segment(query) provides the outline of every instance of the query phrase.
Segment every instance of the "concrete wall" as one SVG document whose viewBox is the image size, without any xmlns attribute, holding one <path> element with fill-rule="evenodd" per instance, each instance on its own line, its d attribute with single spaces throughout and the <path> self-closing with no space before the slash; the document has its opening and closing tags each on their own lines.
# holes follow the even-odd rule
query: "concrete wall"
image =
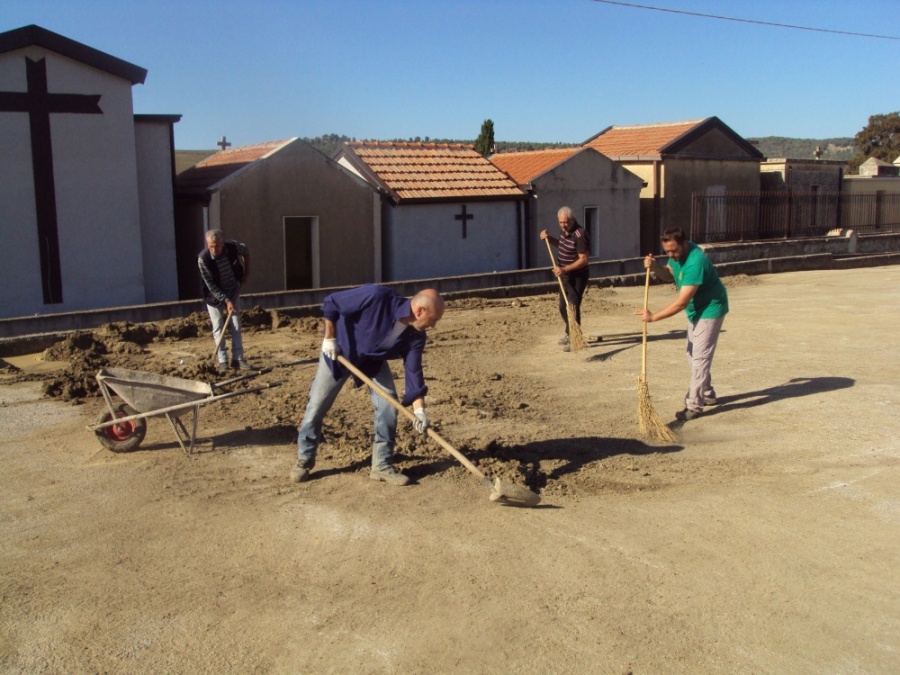
<svg viewBox="0 0 900 675">
<path fill-rule="evenodd" d="M 877 235 L 859 235 L 855 237 L 841 236 L 833 236 L 759 242 L 707 244 L 702 247 L 713 262 L 718 263 L 765 259 L 787 258 L 821 254 L 833 256 L 866 255 L 900 252 L 900 234 L 879 234 Z"/>
<path fill-rule="evenodd" d="M 386 205 L 385 210 L 383 250 L 385 263 L 384 278 L 389 281 L 511 270 L 519 268 L 520 222 L 517 201 L 465 202 L 467 214 L 475 216 L 467 222 L 465 239 L 461 222 L 454 217 L 462 212 L 462 203 L 443 203 Z"/>
<path fill-rule="evenodd" d="M 174 217 L 174 200 L 172 159 L 173 155 L 171 124 L 164 122 L 139 121 L 135 125 L 138 183 L 140 204 L 141 246 L 145 286 L 145 301 L 151 303 L 178 300 Z"/>
<path fill-rule="evenodd" d="M 710 187 L 723 188 L 726 192 L 735 191 L 755 191 L 759 189 L 759 164 L 753 161 L 738 161 L 714 159 L 689 159 L 672 157 L 667 159 L 663 167 L 663 187 L 662 194 L 660 232 L 670 227 L 681 227 L 686 231 L 690 231 L 692 206 L 692 193 L 697 192 L 705 195 Z"/>
<path fill-rule="evenodd" d="M 815 161 L 788 160 L 772 160 L 764 162 L 760 165 L 760 190 L 785 190 L 789 188 L 794 191 L 809 192 L 816 185 L 820 191 L 836 192 L 841 190 L 841 178 L 845 164 L 843 162 Z"/>
<path fill-rule="evenodd" d="M 843 192 L 848 195 L 869 194 L 875 194 L 879 192 L 883 192 L 887 194 L 900 194 L 900 177 L 874 177 L 852 176 L 845 176 L 843 186 Z"/>
<path fill-rule="evenodd" d="M 538 236 L 545 228 L 555 237 L 559 232 L 557 216 L 558 209 L 563 206 L 570 206 L 580 223 L 584 225 L 584 209 L 589 206 L 597 207 L 599 215 L 599 232 L 590 234 L 599 246 L 598 255 L 591 257 L 598 260 L 626 258 L 639 254 L 640 219 L 639 196 L 643 180 L 593 149 L 585 149 L 533 180 L 533 194 L 537 196 L 531 203 L 528 233 L 530 250 L 529 267 L 548 267 L 549 259 L 545 244 Z"/>
<path fill-rule="evenodd" d="M 717 244 L 704 247 L 721 275 L 774 273 L 800 270 L 829 269 L 900 264 L 900 234 L 859 235 L 856 242 L 857 255 L 845 255 L 850 245 L 850 238 L 834 237 L 746 244 Z M 58 334 L 67 331 L 92 329 L 111 322 L 150 322 L 188 316 L 193 313 L 205 311 L 201 301 L 192 301 L 133 306 L 14 319 L 0 319 L 0 355 L 15 353 L 20 335 L 51 344 L 59 339 Z M 508 297 L 557 292 L 558 284 L 545 268 L 384 283 L 409 296 L 421 288 L 434 287 L 449 298 L 473 296 L 490 297 Z M 319 316 L 322 299 L 337 288 L 244 295 L 245 307 L 259 306 L 265 309 L 299 315 Z M 645 278 L 642 257 L 628 259 L 591 262 L 591 286 L 643 285 Z"/>
<path fill-rule="evenodd" d="M 3 151 L 0 155 L 0 237 L 6 250 L 16 254 L 5 256 L 3 282 L 0 286 L 0 317 L 141 303 L 145 298 L 131 82 L 34 46 L 0 55 L 0 91 L 27 91 L 25 56 L 35 60 L 45 58 L 49 93 L 99 94 L 102 114 L 50 114 L 63 296 L 62 304 L 43 305 L 32 169 L 29 118 L 27 113 L 0 113 L 0 137 L 3 141 Z"/>
</svg>

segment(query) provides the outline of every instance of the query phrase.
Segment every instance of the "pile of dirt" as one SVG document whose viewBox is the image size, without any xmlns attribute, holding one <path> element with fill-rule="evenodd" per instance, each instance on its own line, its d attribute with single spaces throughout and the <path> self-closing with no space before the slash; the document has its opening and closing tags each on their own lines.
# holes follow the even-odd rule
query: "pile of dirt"
<svg viewBox="0 0 900 675">
<path fill-rule="evenodd" d="M 552 329 L 551 347 L 564 327 L 556 294 L 518 298 L 467 298 L 447 301 L 448 315 L 464 319 L 445 323 L 430 333 L 425 357 L 429 408 L 438 433 L 449 432 L 447 440 L 490 476 L 525 485 L 544 494 L 577 495 L 607 489 L 647 489 L 653 481 L 627 466 L 617 468 L 614 480 L 603 473 L 616 463 L 616 457 L 640 449 L 640 442 L 604 439 L 602 448 L 595 439 L 534 441 L 535 422 L 557 405 L 550 390 L 535 387 L 533 378 L 496 370 L 476 354 L 520 350 L 522 336 Z M 222 377 L 217 373 L 207 315 L 196 313 L 187 318 L 140 325 L 125 323 L 106 324 L 94 331 L 74 334 L 44 352 L 44 359 L 68 363 L 64 370 L 42 375 L 46 396 L 77 402 L 100 395 L 96 375 L 101 368 L 117 367 L 212 383 L 240 375 L 237 371 Z M 255 367 L 273 366 L 275 373 L 234 385 L 238 389 L 277 379 L 281 386 L 257 394 L 237 397 L 215 404 L 221 415 L 256 433 L 272 432 L 290 444 L 303 415 L 310 383 L 321 345 L 321 319 L 313 316 L 296 317 L 256 308 L 242 312 L 245 351 Z M 360 471 L 366 470 L 371 456 L 371 399 L 367 388 L 347 386 L 325 422 L 319 458 Z M 415 480 L 438 474 L 442 480 L 465 482 L 474 478 L 438 445 L 415 432 L 401 418 L 396 439 L 396 458 L 399 466 Z M 591 287 L 582 305 L 586 316 L 627 315 L 634 309 L 612 289 Z M 391 362 L 395 380 L 402 396 L 403 365 Z M 624 414 L 619 422 L 627 437 L 633 433 L 634 420 Z M 595 461 L 599 452 L 609 457 L 603 462 Z"/>
</svg>

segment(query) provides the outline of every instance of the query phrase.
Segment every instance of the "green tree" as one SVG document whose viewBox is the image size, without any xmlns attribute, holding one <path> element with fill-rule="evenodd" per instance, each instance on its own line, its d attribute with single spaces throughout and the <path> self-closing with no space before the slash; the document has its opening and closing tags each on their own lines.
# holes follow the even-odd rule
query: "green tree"
<svg viewBox="0 0 900 675">
<path fill-rule="evenodd" d="M 474 144 L 474 150 L 486 157 L 494 152 L 495 141 L 494 140 L 494 126 L 492 120 L 486 119 L 482 125 L 480 133 Z"/>
<path fill-rule="evenodd" d="M 859 153 L 848 162 L 848 173 L 857 173 L 859 165 L 871 157 L 888 162 L 893 162 L 900 154 L 900 110 L 892 113 L 873 115 L 869 117 L 868 125 L 855 135 L 854 144 Z"/>
</svg>

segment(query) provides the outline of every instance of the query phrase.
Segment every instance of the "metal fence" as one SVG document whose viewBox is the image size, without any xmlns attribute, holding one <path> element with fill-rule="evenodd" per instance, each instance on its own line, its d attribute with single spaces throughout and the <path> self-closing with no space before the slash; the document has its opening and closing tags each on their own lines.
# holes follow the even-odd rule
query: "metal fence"
<svg viewBox="0 0 900 675">
<path fill-rule="evenodd" d="M 871 194 L 848 195 L 840 192 L 757 191 L 753 192 L 728 192 L 717 195 L 692 194 L 691 235 L 693 241 L 703 243 L 823 236 L 835 228 L 851 228 L 860 233 L 900 232 L 900 194 L 879 192 Z"/>
</svg>

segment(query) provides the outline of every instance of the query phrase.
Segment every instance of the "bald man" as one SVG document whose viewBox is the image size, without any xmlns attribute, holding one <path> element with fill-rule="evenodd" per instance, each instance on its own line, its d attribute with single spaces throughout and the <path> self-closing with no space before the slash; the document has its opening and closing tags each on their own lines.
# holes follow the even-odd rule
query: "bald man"
<svg viewBox="0 0 900 675">
<path fill-rule="evenodd" d="M 434 289 L 422 290 L 409 299 L 388 288 L 369 284 L 360 287 L 334 293 L 325 298 L 322 309 L 324 317 L 324 336 L 318 369 L 311 387 L 305 414 L 298 433 L 298 461 L 290 475 L 291 481 L 300 483 L 308 480 L 314 465 L 324 419 L 351 373 L 337 361 L 337 356 L 342 355 L 396 400 L 397 396 L 388 361 L 398 359 L 404 362 L 405 388 L 402 406 L 412 406 L 416 418 L 415 429 L 423 435 L 429 426 L 424 399 L 427 392 L 422 367 L 422 357 L 428 329 L 434 327 L 444 314 L 444 301 Z M 370 392 L 374 413 L 374 440 L 370 478 L 397 486 L 407 485 L 411 480 L 392 465 L 398 411 L 374 392 Z"/>
</svg>

